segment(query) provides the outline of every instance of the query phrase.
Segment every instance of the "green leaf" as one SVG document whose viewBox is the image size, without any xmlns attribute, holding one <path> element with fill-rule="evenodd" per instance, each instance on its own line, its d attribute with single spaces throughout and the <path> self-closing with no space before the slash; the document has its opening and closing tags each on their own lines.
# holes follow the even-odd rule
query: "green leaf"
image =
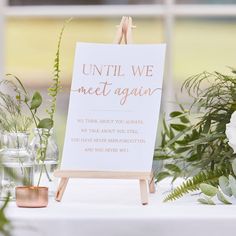
<svg viewBox="0 0 236 236">
<path fill-rule="evenodd" d="M 190 122 L 188 118 L 184 116 L 183 116 L 179 118 L 182 123 L 189 123 Z"/>
<path fill-rule="evenodd" d="M 173 139 L 175 136 L 173 129 L 171 127 L 169 128 L 170 132 L 170 139 Z"/>
<path fill-rule="evenodd" d="M 187 127 L 186 129 L 181 132 L 180 132 L 172 139 L 168 141 L 166 145 L 167 147 L 173 144 L 182 136 L 186 134 L 186 132 L 187 132 L 193 127 Z"/>
<path fill-rule="evenodd" d="M 30 109 L 33 110 L 37 109 L 42 103 L 42 97 L 40 93 L 36 91 L 33 95 L 30 106 Z"/>
<path fill-rule="evenodd" d="M 174 130 L 178 131 L 182 131 L 187 128 L 187 126 L 182 124 L 170 124 L 170 125 Z"/>
<path fill-rule="evenodd" d="M 208 133 L 210 129 L 211 123 L 211 117 L 209 116 L 206 121 L 203 127 L 203 133 Z"/>
<path fill-rule="evenodd" d="M 182 140 L 176 141 L 174 142 L 181 146 L 186 146 L 188 143 L 188 141 L 184 139 Z"/>
<path fill-rule="evenodd" d="M 192 140 L 198 139 L 201 132 L 201 130 L 199 130 L 199 132 L 195 129 L 193 129 L 192 132 L 191 136 Z"/>
<path fill-rule="evenodd" d="M 202 204 L 212 205 L 216 205 L 215 204 L 212 199 L 211 199 L 207 197 L 203 198 L 199 198 L 198 201 L 199 202 Z"/>
<path fill-rule="evenodd" d="M 164 160 L 172 158 L 172 156 L 170 155 L 163 155 L 155 154 L 154 156 L 154 160 Z"/>
<path fill-rule="evenodd" d="M 167 177 L 171 176 L 172 175 L 168 172 L 161 172 L 157 174 L 156 177 L 156 181 L 158 182 L 166 178 Z"/>
<path fill-rule="evenodd" d="M 181 147 L 175 150 L 176 155 L 177 154 L 179 154 L 187 151 L 193 147 Z"/>
<path fill-rule="evenodd" d="M 175 172 L 180 173 L 181 171 L 181 170 L 177 165 L 171 164 L 165 164 L 165 166 L 164 167 L 169 170 Z"/>
<path fill-rule="evenodd" d="M 212 197 L 216 195 L 218 190 L 217 188 L 209 184 L 203 183 L 201 185 L 200 183 L 200 188 L 203 193 L 208 196 Z"/>
<path fill-rule="evenodd" d="M 170 113 L 170 117 L 172 118 L 177 117 L 183 114 L 182 112 L 178 111 L 174 111 Z"/>
<path fill-rule="evenodd" d="M 231 175 L 229 175 L 229 185 L 230 185 L 233 196 L 236 198 L 236 182 L 235 178 Z"/>
<path fill-rule="evenodd" d="M 223 193 L 230 197 L 232 196 L 232 192 L 230 187 L 229 185 L 229 181 L 227 177 L 223 176 L 222 175 L 219 179 L 219 185 Z"/>
<path fill-rule="evenodd" d="M 218 200 L 225 204 L 233 204 L 227 200 L 224 196 L 220 190 L 219 192 L 218 190 L 217 195 Z"/>
<path fill-rule="evenodd" d="M 193 162 L 200 159 L 200 156 L 196 154 L 193 155 L 186 159 L 187 162 Z"/>
<path fill-rule="evenodd" d="M 39 122 L 39 123 L 37 128 L 41 128 L 50 129 L 53 127 L 53 120 L 50 119 L 50 118 L 46 118 L 42 120 Z"/>
<path fill-rule="evenodd" d="M 236 174 L 236 160 L 235 158 L 232 162 L 232 168 L 235 176 Z"/>
<path fill-rule="evenodd" d="M 165 135 L 162 131 L 161 136 L 161 146 L 163 149 L 166 144 L 166 133 Z"/>
</svg>

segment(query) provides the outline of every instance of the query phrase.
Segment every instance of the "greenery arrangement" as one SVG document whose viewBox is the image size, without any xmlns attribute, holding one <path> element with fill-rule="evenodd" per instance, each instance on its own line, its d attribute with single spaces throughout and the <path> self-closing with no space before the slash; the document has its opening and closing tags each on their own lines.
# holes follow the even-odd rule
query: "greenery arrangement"
<svg viewBox="0 0 236 236">
<path fill-rule="evenodd" d="M 203 190 L 211 186 L 216 190 L 218 186 L 222 185 L 222 180 L 227 184 L 226 177 L 230 182 L 236 176 L 232 167 L 232 162 L 236 156 L 233 152 L 233 150 L 228 144 L 228 140 L 225 134 L 226 124 L 229 123 L 231 115 L 236 109 L 236 71 L 232 68 L 232 73 L 227 75 L 216 72 L 212 73 L 204 72 L 189 78 L 183 83 L 182 90 L 188 91 L 188 95 L 192 97 L 193 101 L 189 109 L 185 109 L 181 103 L 179 111 L 175 111 L 170 114 L 170 121 L 168 125 L 164 119 L 163 123 L 162 140 L 160 147 L 156 149 L 154 158 L 158 160 L 167 160 L 167 164 L 164 165 L 164 170 L 156 175 L 156 179 L 159 181 L 169 176 L 173 177 L 173 181 L 178 177 L 183 177 L 187 179 L 184 183 L 175 189 L 166 197 L 164 201 L 168 201 L 177 199 L 190 192 L 198 190 Z"/>
<path fill-rule="evenodd" d="M 50 97 L 48 108 L 46 110 L 48 117 L 40 119 L 38 115 L 38 110 L 42 104 L 43 100 L 41 94 L 36 90 L 31 97 L 25 87 L 21 81 L 17 76 L 11 74 L 7 74 L 8 77 L 11 77 L 15 80 L 7 79 L 2 81 L 0 85 L 7 85 L 8 87 L 13 89 L 15 96 L 12 96 L 7 93 L 0 92 L 0 130 L 7 132 L 27 132 L 33 123 L 36 128 L 42 129 L 46 130 L 40 135 L 40 147 L 41 147 L 38 151 L 37 159 L 43 163 L 45 161 L 48 142 L 48 139 L 50 135 L 50 131 L 54 125 L 54 115 L 56 111 L 56 106 L 57 96 L 61 89 L 60 80 L 60 51 L 62 38 L 66 25 L 72 19 L 68 19 L 64 24 L 59 35 L 56 54 L 55 56 L 53 68 L 53 77 L 51 86 L 48 89 L 48 94 Z M 10 235 L 9 230 L 10 223 L 5 214 L 5 210 L 7 206 L 9 200 L 8 198 L 0 209 L 0 233 L 6 236 Z M 40 185 L 40 181 L 44 170 L 44 166 L 42 166 L 39 177 L 37 185 L 38 187 Z M 30 112 L 29 116 L 25 115 L 25 108 Z"/>
<path fill-rule="evenodd" d="M 37 150 L 37 161 L 44 163 L 46 158 L 46 154 L 48 143 L 48 139 L 50 136 L 50 131 L 54 125 L 54 115 L 56 111 L 56 106 L 57 96 L 61 89 L 60 80 L 60 49 L 62 37 L 67 23 L 71 20 L 69 19 L 63 26 L 59 35 L 57 46 L 57 50 L 55 56 L 53 68 L 54 68 L 53 73 L 52 85 L 48 89 L 48 94 L 51 98 L 49 101 L 49 107 L 45 110 L 49 117 L 41 119 L 39 117 L 37 114 L 38 109 L 39 109 L 43 102 L 42 95 L 37 91 L 34 92 L 32 97 L 30 96 L 25 87 L 19 78 L 13 75 L 9 74 L 7 75 L 13 77 L 17 83 L 15 83 L 9 80 L 5 80 L 5 84 L 6 83 L 10 84 L 13 88 L 16 94 L 15 98 L 16 98 L 18 104 L 22 104 L 26 106 L 31 115 L 30 119 L 34 124 L 36 128 L 40 129 L 44 129 L 45 132 L 39 133 L 40 141 L 40 149 Z M 37 185 L 39 187 L 41 179 L 44 169 L 46 171 L 45 165 L 42 165 Z M 22 111 L 21 105 L 18 110 Z"/>
</svg>

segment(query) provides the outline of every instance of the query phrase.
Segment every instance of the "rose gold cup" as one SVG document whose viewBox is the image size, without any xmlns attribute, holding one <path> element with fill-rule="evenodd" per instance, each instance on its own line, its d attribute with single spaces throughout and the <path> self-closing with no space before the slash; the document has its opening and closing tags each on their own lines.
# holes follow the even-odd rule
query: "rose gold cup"
<svg viewBox="0 0 236 236">
<path fill-rule="evenodd" d="M 28 186 L 18 186 L 20 187 L 16 187 L 15 192 L 16 190 L 16 203 L 18 207 L 33 208 L 37 208 L 46 207 L 48 204 L 48 188 L 46 187 Z"/>
</svg>

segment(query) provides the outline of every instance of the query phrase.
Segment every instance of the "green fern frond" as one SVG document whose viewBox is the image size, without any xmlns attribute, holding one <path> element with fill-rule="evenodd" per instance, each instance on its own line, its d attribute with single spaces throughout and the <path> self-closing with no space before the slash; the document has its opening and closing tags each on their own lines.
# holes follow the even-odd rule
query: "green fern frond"
<svg viewBox="0 0 236 236">
<path fill-rule="evenodd" d="M 190 179 L 189 179 L 173 190 L 164 200 L 164 202 L 177 200 L 177 199 L 181 198 L 184 194 L 198 190 L 201 183 L 206 183 L 214 185 L 216 185 L 220 176 L 227 175 L 229 174 L 227 169 L 217 169 L 213 171 L 203 171 L 196 175 Z"/>
<path fill-rule="evenodd" d="M 70 22 L 72 18 L 71 18 L 65 22 L 60 32 L 58 40 L 57 49 L 54 61 L 53 70 L 53 76 L 52 81 L 53 81 L 52 85 L 48 88 L 48 92 L 49 96 L 51 96 L 52 99 L 50 100 L 51 104 L 49 108 L 48 110 L 47 108 L 47 112 L 49 115 L 51 120 L 53 120 L 55 111 L 56 111 L 56 103 L 57 95 L 60 91 L 61 90 L 60 73 L 60 51 L 62 38 L 66 25 Z"/>
</svg>

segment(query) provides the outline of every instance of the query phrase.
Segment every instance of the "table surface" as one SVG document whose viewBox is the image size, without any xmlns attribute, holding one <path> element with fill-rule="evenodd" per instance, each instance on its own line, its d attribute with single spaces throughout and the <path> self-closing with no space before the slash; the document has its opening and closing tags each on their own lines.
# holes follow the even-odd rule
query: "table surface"
<svg viewBox="0 0 236 236">
<path fill-rule="evenodd" d="M 136 180 L 111 180 L 73 179 L 70 180 L 62 201 L 59 203 L 51 199 L 47 208 L 30 209 L 28 208 L 17 208 L 14 202 L 11 202 L 7 212 L 15 227 L 13 235 L 36 236 L 42 235 L 47 236 L 54 234 L 58 236 L 70 235 L 95 236 L 93 235 L 112 236 L 155 236 L 168 236 L 172 235 L 191 236 L 230 235 L 236 230 L 236 205 L 221 205 L 211 206 L 198 204 L 196 200 L 199 196 L 187 196 L 174 202 L 167 203 L 163 203 L 164 193 L 170 189 L 170 184 L 166 181 L 158 184 L 156 193 L 149 196 L 149 205 L 143 206 L 140 203 L 139 182 Z"/>
</svg>

